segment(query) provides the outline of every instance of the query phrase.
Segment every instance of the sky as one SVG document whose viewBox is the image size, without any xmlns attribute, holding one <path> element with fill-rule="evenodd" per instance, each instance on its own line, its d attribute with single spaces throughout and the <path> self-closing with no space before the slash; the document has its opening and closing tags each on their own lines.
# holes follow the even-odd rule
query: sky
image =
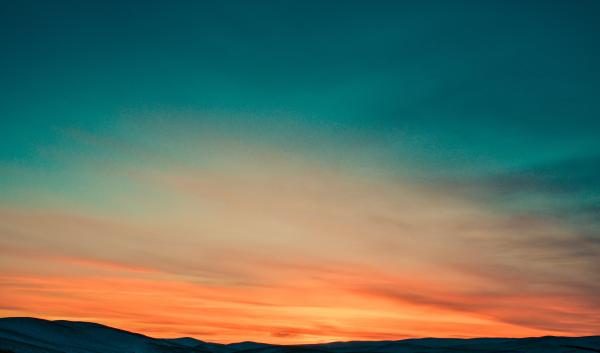
<svg viewBox="0 0 600 353">
<path fill-rule="evenodd" d="M 0 7 L 0 316 L 28 316 L 97 322 L 158 337 L 190 336 L 213 342 L 253 341 L 288 343 L 440 337 L 585 335 L 600 334 L 600 22 L 598 1 L 206 1 L 1 1 Z"/>
</svg>

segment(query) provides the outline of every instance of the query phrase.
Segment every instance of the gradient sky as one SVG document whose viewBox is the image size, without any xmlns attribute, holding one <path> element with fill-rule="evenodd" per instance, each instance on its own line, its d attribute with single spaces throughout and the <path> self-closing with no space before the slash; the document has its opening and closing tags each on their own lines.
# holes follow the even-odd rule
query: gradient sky
<svg viewBox="0 0 600 353">
<path fill-rule="evenodd" d="M 581 335 L 600 334 L 600 2 L 596 1 L 306 1 L 1 1 L 0 12 L 0 315 L 94 321 L 159 337 L 190 336 L 219 343 L 249 340 L 284 343 L 424 337 Z"/>
</svg>

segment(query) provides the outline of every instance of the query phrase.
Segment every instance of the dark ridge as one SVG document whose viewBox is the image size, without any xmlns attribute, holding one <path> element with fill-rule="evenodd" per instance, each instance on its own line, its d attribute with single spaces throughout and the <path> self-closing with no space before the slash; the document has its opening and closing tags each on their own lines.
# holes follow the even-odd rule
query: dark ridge
<svg viewBox="0 0 600 353">
<path fill-rule="evenodd" d="M 581 350 L 596 352 L 600 352 L 600 349 L 596 349 L 587 347 L 583 347 L 574 345 L 564 345 L 563 347 L 573 348 Z"/>
<path fill-rule="evenodd" d="M 574 337 L 551 336 L 519 338 L 417 338 L 400 340 L 335 342 L 316 344 L 299 344 L 283 345 L 246 341 L 228 344 L 211 343 L 188 337 L 165 339 L 154 338 L 141 334 L 90 322 L 59 320 L 54 321 L 24 317 L 0 318 L 0 353 L 62 353 L 66 352 L 89 353 L 267 353 L 540 353 L 562 353 L 593 352 L 600 353 L 600 336 Z"/>
</svg>

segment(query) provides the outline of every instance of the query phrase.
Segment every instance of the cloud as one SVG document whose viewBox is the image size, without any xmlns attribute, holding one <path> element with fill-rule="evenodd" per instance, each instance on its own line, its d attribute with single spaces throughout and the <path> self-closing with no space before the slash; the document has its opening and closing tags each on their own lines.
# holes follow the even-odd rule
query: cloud
<svg viewBox="0 0 600 353">
<path fill-rule="evenodd" d="M 98 190 L 108 176 L 114 188 L 102 188 L 103 199 L 119 203 L 119 208 L 66 207 L 58 202 L 55 208 L 4 206 L 0 211 L 0 242 L 3 301 L 21 309 L 2 309 L 2 314 L 87 319 L 167 336 L 200 331 L 218 341 L 258 340 L 276 342 L 313 342 L 317 340 L 390 339 L 411 336 L 527 336 L 547 334 L 590 334 L 598 330 L 598 304 L 598 243 L 575 228 L 550 218 L 504 210 L 420 180 L 391 173 L 384 168 L 366 171 L 351 163 L 337 164 L 264 144 L 255 145 L 214 138 L 210 140 L 179 141 L 198 156 L 192 162 L 168 163 L 167 151 L 159 158 L 128 162 L 127 152 L 117 161 L 104 160 L 97 168 L 87 162 L 79 182 Z M 157 139 L 155 149 L 165 142 Z"/>
</svg>

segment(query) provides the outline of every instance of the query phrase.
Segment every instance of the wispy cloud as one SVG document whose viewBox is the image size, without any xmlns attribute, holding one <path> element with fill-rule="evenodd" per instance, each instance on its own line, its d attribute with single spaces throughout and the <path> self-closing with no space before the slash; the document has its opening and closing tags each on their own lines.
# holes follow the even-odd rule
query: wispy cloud
<svg viewBox="0 0 600 353">
<path fill-rule="evenodd" d="M 107 199 L 126 200 L 125 208 L 141 208 L 145 212 L 125 217 L 114 211 L 96 213 L 88 208 L 53 210 L 4 207 L 0 212 L 2 237 L 3 301 L 15 307 L 2 309 L 3 314 L 90 319 L 165 336 L 197 332 L 221 341 L 235 341 L 243 334 L 246 339 L 285 342 L 345 339 L 394 338 L 435 334 L 445 336 L 567 334 L 590 334 L 599 328 L 596 277 L 598 242 L 583 237 L 575 230 L 547 218 L 503 212 L 452 192 L 440 192 L 439 186 L 385 173 L 363 173 L 346 166 L 334 166 L 287 151 L 228 144 L 223 138 L 216 149 L 205 141 L 186 146 L 201 155 L 208 151 L 212 162 L 193 164 L 182 162 L 165 167 L 167 157 L 130 165 L 127 154 L 118 161 L 103 160 L 101 175 L 118 176 L 124 184 L 137 183 L 136 196 L 119 195 L 124 188 L 102 190 Z M 96 182 L 87 171 L 83 180 L 93 189 Z M 147 202 L 161 207 L 146 207 Z"/>
</svg>

